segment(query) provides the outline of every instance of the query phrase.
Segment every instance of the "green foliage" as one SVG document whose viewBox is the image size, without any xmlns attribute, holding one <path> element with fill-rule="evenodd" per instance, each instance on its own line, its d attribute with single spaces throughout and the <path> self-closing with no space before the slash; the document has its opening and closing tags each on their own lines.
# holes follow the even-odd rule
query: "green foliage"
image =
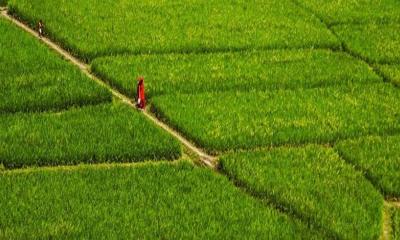
<svg viewBox="0 0 400 240">
<path fill-rule="evenodd" d="M 158 116 L 176 128 L 193 141 L 210 152 L 217 152 L 240 148 L 247 149 L 272 145 L 333 142 L 339 139 L 354 137 L 370 134 L 381 134 L 399 132 L 400 128 L 399 120 L 400 108 L 400 91 L 389 84 L 372 84 L 364 86 L 358 86 L 350 88 L 331 88 L 285 91 L 267 91 L 207 93 L 192 95 L 167 95 L 153 98 L 152 109 Z"/>
<path fill-rule="evenodd" d="M 397 65 L 381 65 L 377 66 L 377 67 L 382 74 L 390 81 L 397 86 L 400 87 L 400 64 L 395 64 Z"/>
<path fill-rule="evenodd" d="M 392 224 L 393 236 L 393 240 L 400 240 L 400 209 L 398 208 L 393 207 L 392 210 Z"/>
<path fill-rule="evenodd" d="M 104 102 L 110 102 L 112 99 L 111 93 L 96 84 L 69 63 L 59 57 L 26 33 L 13 25 L 4 19 L 0 19 L 0 44 L 1 48 L 0 55 L 0 113 L 24 111 L 34 111 L 57 110 L 64 109 L 73 106 L 80 106 L 90 104 L 96 104 Z"/>
<path fill-rule="evenodd" d="M 366 175 L 385 195 L 393 197 L 400 197 L 400 136 L 392 136 L 390 137 L 367 137 L 354 140 L 349 140 L 338 143 L 336 147 L 341 156 L 362 170 Z"/>
<path fill-rule="evenodd" d="M 32 24 L 41 18 L 45 21 L 47 31 L 53 39 L 61 43 L 75 54 L 84 59 L 91 60 L 96 57 L 121 53 L 176 52 L 197 52 L 220 51 L 237 49 L 260 48 L 332 47 L 339 48 L 340 44 L 332 33 L 317 19 L 298 7 L 289 0 L 256 1 L 218 0 L 203 1 L 197 0 L 170 1 L 147 0 L 105 0 L 100 2 L 73 0 L 59 2 L 51 0 L 11 0 L 9 4 L 12 13 Z"/>
<path fill-rule="evenodd" d="M 0 0 L 0 8 L 2 6 L 6 6 L 7 5 L 7 1 L 9 0 Z"/>
<path fill-rule="evenodd" d="M 142 161 L 148 159 L 174 159 L 180 156 L 181 148 L 179 144 L 172 136 L 160 129 L 155 127 L 143 116 L 134 112 L 127 106 L 120 103 L 81 108 L 59 113 L 45 113 L 4 115 L 0 116 L 0 160 L 6 167 L 11 168 L 33 165 L 41 166 L 46 165 L 76 164 L 83 162 L 88 163 L 111 162 L 125 162 Z"/>
<path fill-rule="evenodd" d="M 308 146 L 303 148 L 277 148 L 270 151 L 248 152 L 227 155 L 221 158 L 220 163 L 222 170 L 233 179 L 258 196 L 272 201 L 276 204 L 295 214 L 324 228 L 326 232 L 339 239 L 377 239 L 380 235 L 383 206 L 383 199 L 373 187 L 363 176 L 348 165 L 331 149 L 317 146 Z"/>
<path fill-rule="evenodd" d="M 400 24 L 396 24 L 381 24 L 347 25 L 338 25 L 333 28 L 338 37 L 344 42 L 347 49 L 355 54 L 368 61 L 375 63 L 400 63 Z"/>
<path fill-rule="evenodd" d="M 327 23 L 330 24 L 350 23 L 383 22 L 400 21 L 400 2 L 397 0 L 342 0 L 336 0 L 294 0 L 296 1 L 313 12 Z"/>
<path fill-rule="evenodd" d="M 286 88 L 303 88 L 360 83 L 378 82 L 382 80 L 370 69 L 368 65 L 345 54 L 321 50 L 295 50 L 293 51 L 250 51 L 207 54 L 175 54 L 108 57 L 95 59 L 91 66 L 93 71 L 125 94 L 133 97 L 136 91 L 135 76 L 141 75 L 145 76 L 146 88 L 150 96 L 165 94 L 170 94 L 175 92 L 186 93 L 234 90 L 243 91 L 256 90 L 266 90 Z"/>
<path fill-rule="evenodd" d="M 210 170 L 196 168 L 188 163 L 182 162 L 174 165 L 165 163 L 140 165 L 135 167 L 112 166 L 102 167 L 91 167 L 83 166 L 76 169 L 69 169 L 0 172 L 0 200 L 2 204 L 0 211 L 0 239 L 36 239 L 40 238 L 73 239 L 316 239 L 321 238 L 300 223 L 294 221 L 248 196 L 235 187 L 224 177 Z"/>
</svg>

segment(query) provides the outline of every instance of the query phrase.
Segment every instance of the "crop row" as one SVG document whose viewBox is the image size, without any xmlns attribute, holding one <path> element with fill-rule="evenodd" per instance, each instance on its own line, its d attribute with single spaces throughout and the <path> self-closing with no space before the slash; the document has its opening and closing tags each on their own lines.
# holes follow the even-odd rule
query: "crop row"
<svg viewBox="0 0 400 240">
<path fill-rule="evenodd" d="M 400 9 L 400 2 L 396 0 L 371 0 L 365 1 L 343 0 L 339 1 L 335 0 L 326 0 L 322 1 L 318 0 L 294 0 L 304 7 L 312 11 L 325 22 L 330 25 L 334 24 L 349 23 L 361 23 L 374 22 L 379 23 L 396 22 L 400 22 L 400 17 L 399 13 Z"/>
<path fill-rule="evenodd" d="M 187 162 L 179 162 L 175 164 L 160 163 L 131 166 L 81 166 L 74 169 L 30 170 L 0 172 L 0 201 L 3 205 L 0 209 L 0 239 L 47 238 L 84 239 L 217 239 L 322 239 L 321 235 L 311 230 L 298 221 L 291 220 L 286 216 L 248 196 L 236 188 L 224 177 L 206 169 L 197 168 Z"/>
<path fill-rule="evenodd" d="M 9 6 L 10 12 L 32 24 L 36 23 L 40 18 L 44 20 L 48 34 L 76 55 L 85 60 L 91 60 L 100 56 L 122 53 L 175 52 L 198 52 L 253 48 L 284 48 L 325 47 L 339 48 L 340 44 L 335 37 L 317 18 L 300 8 L 289 0 L 253 1 L 215 0 L 207 1 L 189 0 L 169 2 L 161 2 L 156 0 L 134 1 L 129 0 L 107 1 L 98 2 L 73 0 L 60 2 L 55 2 L 51 0 L 9 0 Z"/>
<path fill-rule="evenodd" d="M 260 198 L 269 200 L 309 222 L 317 224 L 325 229 L 326 235 L 336 239 L 378 239 L 381 231 L 383 204 L 382 196 L 374 188 L 362 175 L 341 159 L 332 149 L 316 146 L 309 146 L 302 148 L 278 148 L 268 151 L 236 153 L 223 156 L 220 161 L 221 169 L 233 179 Z"/>
<path fill-rule="evenodd" d="M 6 20 L 0 18 L 0 44 L 1 48 L 0 55 L 0 113 L 6 113 L 24 111 L 34 111 L 57 110 L 64 109 L 73 106 L 79 106 L 112 101 L 112 95 L 105 89 L 95 84 L 87 77 L 78 70 L 34 39 L 34 38 L 16 27 Z"/>
<path fill-rule="evenodd" d="M 322 143 L 333 142 L 340 139 L 372 134 L 381 134 L 399 132 L 400 128 L 399 120 L 400 108 L 400 91 L 389 84 L 369 84 L 371 85 L 339 88 L 330 88 L 299 90 L 209 93 L 190 95 L 183 94 L 171 96 L 162 96 L 153 98 L 152 109 L 159 116 L 209 152 L 217 152 L 240 148 L 249 149 L 265 146 L 288 144 L 315 143 Z"/>
<path fill-rule="evenodd" d="M 176 54 L 125 56 L 97 58 L 91 64 L 92 71 L 107 81 L 126 95 L 133 96 L 136 90 L 135 81 L 135 76 L 141 75 L 145 76 L 146 90 L 151 97 L 164 94 L 214 92 L 231 90 L 240 91 L 265 90 L 308 88 L 337 85 L 349 85 L 358 83 L 365 84 L 382 81 L 367 64 L 342 53 L 320 50 L 306 50 L 278 51 L 249 51 L 203 54 Z"/>
<path fill-rule="evenodd" d="M 160 129 L 155 127 L 143 116 L 133 111 L 127 106 L 117 102 L 113 104 L 90 106 L 58 113 L 35 113 L 29 114 L 25 113 L 0 115 L 0 161 L 5 167 L 12 168 L 33 165 L 37 166 L 50 165 L 65 165 L 83 163 L 116 162 L 129 162 L 156 159 L 177 159 L 181 153 L 180 144 L 172 137 Z"/>
<path fill-rule="evenodd" d="M 400 197 L 400 136 L 392 136 L 390 137 L 369 137 L 352 140 L 348 140 L 341 142 L 335 147 L 343 158 L 350 162 L 365 173 L 368 179 L 372 181 L 387 197 Z"/>
</svg>

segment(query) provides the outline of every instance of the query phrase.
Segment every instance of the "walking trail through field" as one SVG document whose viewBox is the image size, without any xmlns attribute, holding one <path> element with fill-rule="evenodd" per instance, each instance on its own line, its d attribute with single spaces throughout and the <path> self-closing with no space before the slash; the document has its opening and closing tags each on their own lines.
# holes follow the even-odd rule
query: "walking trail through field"
<svg viewBox="0 0 400 240">
<path fill-rule="evenodd" d="M 1 9 L 1 15 L 15 24 L 38 39 L 39 39 L 51 48 L 75 65 L 85 74 L 91 79 L 95 81 L 95 82 L 111 91 L 113 95 L 129 106 L 136 110 L 137 109 L 135 104 L 132 100 L 115 89 L 95 76 L 90 72 L 90 66 L 84 63 L 70 54 L 58 45 L 45 37 L 40 38 L 36 32 L 23 23 L 8 15 L 6 7 Z M 145 116 L 155 124 L 163 129 L 173 136 L 191 151 L 197 155 L 202 164 L 214 169 L 216 166 L 216 158 L 208 154 L 204 151 L 196 146 L 188 140 L 184 138 L 181 134 L 174 130 L 147 111 L 141 111 L 144 116 Z"/>
<path fill-rule="evenodd" d="M 400 200 L 395 200 L 391 201 L 386 201 L 394 207 L 399 208 L 400 208 Z"/>
<path fill-rule="evenodd" d="M 1 15 L 38 39 L 45 43 L 45 44 L 68 60 L 76 66 L 91 79 L 95 81 L 95 82 L 111 91 L 113 95 L 132 108 L 136 110 L 137 109 L 135 103 L 129 98 L 98 78 L 90 72 L 90 66 L 81 61 L 66 51 L 58 45 L 45 37 L 40 38 L 36 32 L 23 23 L 7 14 L 7 8 L 0 8 Z M 201 163 L 212 169 L 216 169 L 216 157 L 210 155 L 196 146 L 168 125 L 158 119 L 148 111 L 139 111 L 155 124 L 166 131 L 173 136 L 185 146 L 193 153 L 196 154 Z M 383 226 L 381 238 L 382 240 L 391 239 L 391 218 L 389 212 L 387 211 L 391 206 L 394 207 L 400 208 L 400 201 L 389 201 L 385 201 L 385 209 L 383 217 Z"/>
</svg>

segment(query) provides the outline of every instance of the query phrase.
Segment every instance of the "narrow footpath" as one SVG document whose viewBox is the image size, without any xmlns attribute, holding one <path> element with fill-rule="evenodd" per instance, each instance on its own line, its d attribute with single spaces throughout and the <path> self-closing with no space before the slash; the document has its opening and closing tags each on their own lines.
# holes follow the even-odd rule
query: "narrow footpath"
<svg viewBox="0 0 400 240">
<path fill-rule="evenodd" d="M 12 22 L 20 28 L 31 34 L 34 37 L 45 43 L 49 47 L 54 50 L 59 54 L 76 66 L 86 75 L 93 80 L 98 84 L 106 88 L 111 91 L 113 95 L 132 108 L 137 110 L 135 103 L 129 98 L 118 91 L 94 75 L 90 71 L 90 66 L 81 61 L 66 51 L 58 45 L 49 39 L 45 37 L 40 38 L 35 30 L 28 27 L 28 26 L 9 15 L 6 8 L 1 8 L 1 15 L 5 18 Z M 199 161 L 203 164 L 210 168 L 215 169 L 216 165 L 216 157 L 209 155 L 204 151 L 196 146 L 188 140 L 186 139 L 179 133 L 164 123 L 147 111 L 141 111 L 144 116 L 145 116 L 155 124 L 163 129 L 173 136 L 198 157 Z"/>
<path fill-rule="evenodd" d="M 111 91 L 113 95 L 132 108 L 140 112 L 155 124 L 166 131 L 173 136 L 192 152 L 192 153 L 196 155 L 199 161 L 204 165 L 215 170 L 217 166 L 216 160 L 217 158 L 208 154 L 204 151 L 196 146 L 168 125 L 161 121 L 148 111 L 137 110 L 135 103 L 129 98 L 118 91 L 94 75 L 90 71 L 90 66 L 76 58 L 46 37 L 39 38 L 37 32 L 28 27 L 28 26 L 9 15 L 6 8 L 0 8 L 1 16 L 2 16 L 12 22 L 19 27 L 32 35 L 36 38 L 43 42 L 52 49 L 54 50 L 76 66 L 91 79 L 95 81 L 95 82 Z M 384 211 L 383 220 L 383 226 L 381 239 L 391 239 L 391 220 L 387 211 Z M 391 206 L 400 208 L 400 201 L 396 200 L 397 201 L 385 201 L 385 209 Z"/>
</svg>

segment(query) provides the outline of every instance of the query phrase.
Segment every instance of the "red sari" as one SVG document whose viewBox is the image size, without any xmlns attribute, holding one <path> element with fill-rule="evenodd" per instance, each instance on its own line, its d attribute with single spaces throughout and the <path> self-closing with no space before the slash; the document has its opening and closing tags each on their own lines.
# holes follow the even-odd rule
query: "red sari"
<svg viewBox="0 0 400 240">
<path fill-rule="evenodd" d="M 137 87 L 137 107 L 143 109 L 145 108 L 146 104 L 145 93 L 144 84 L 144 80 L 143 78 L 139 78 L 139 81 Z"/>
</svg>

